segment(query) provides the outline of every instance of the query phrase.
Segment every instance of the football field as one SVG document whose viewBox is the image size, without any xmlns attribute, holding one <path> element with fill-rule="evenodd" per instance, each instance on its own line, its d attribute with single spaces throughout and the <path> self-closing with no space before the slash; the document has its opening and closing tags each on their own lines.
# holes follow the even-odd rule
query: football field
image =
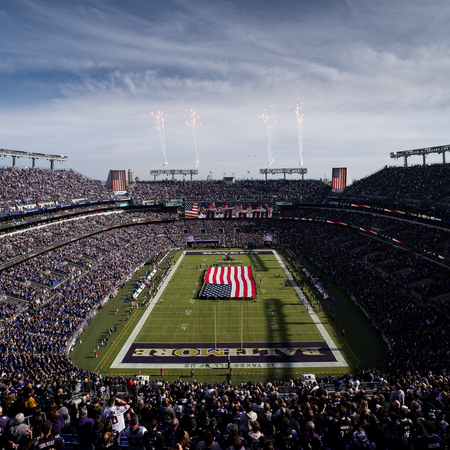
<svg viewBox="0 0 450 450">
<path fill-rule="evenodd" d="M 101 362 L 103 366 L 123 370 L 131 369 L 142 371 L 160 369 L 186 369 L 227 368 L 229 363 L 232 368 L 260 369 L 289 368 L 347 367 L 347 363 L 335 343 L 293 279 L 284 262 L 275 250 L 231 251 L 232 265 L 250 266 L 259 292 L 255 300 L 221 299 L 199 299 L 199 292 L 203 284 L 207 266 L 223 264 L 225 251 L 183 251 L 152 303 L 147 307 L 116 354 Z"/>
</svg>

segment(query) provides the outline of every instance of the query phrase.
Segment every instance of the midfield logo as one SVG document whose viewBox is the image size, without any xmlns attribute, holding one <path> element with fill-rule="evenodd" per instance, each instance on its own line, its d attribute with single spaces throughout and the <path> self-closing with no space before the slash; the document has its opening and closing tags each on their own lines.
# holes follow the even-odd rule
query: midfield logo
<svg viewBox="0 0 450 450">
<path fill-rule="evenodd" d="M 290 365 L 300 363 L 333 363 L 337 361 L 326 341 L 283 342 L 249 342 L 242 344 L 237 342 L 216 344 L 211 342 L 173 343 L 132 343 L 122 361 L 123 364 L 187 364 L 226 364 L 231 357 L 232 363 L 255 364 L 274 364 Z M 272 322 L 270 326 L 274 329 L 280 326 L 276 322 Z"/>
<path fill-rule="evenodd" d="M 236 255 L 252 255 L 261 254 L 261 252 L 257 251 L 230 251 L 226 252 L 222 251 L 204 251 L 203 254 L 208 255 L 223 255 L 227 254 Z M 271 254 L 273 253 L 271 251 L 267 251 L 264 253 Z"/>
<path fill-rule="evenodd" d="M 182 348 L 135 348 L 132 356 L 135 357 L 219 357 L 246 357 L 269 356 L 292 357 L 298 352 L 310 356 L 319 356 L 325 354 L 321 352 L 322 347 L 282 347 L 242 348 L 224 348 L 220 349 L 206 348 L 193 348 L 186 347 Z"/>
</svg>

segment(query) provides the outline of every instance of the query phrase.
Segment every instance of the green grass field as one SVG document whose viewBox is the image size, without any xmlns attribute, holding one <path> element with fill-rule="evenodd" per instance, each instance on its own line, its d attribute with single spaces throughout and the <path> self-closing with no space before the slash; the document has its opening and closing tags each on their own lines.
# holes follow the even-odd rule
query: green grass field
<svg viewBox="0 0 450 450">
<path fill-rule="evenodd" d="M 256 303 L 249 300 L 222 300 L 218 301 L 198 299 L 198 293 L 202 284 L 206 266 L 216 263 L 224 257 L 216 255 L 186 255 L 161 294 L 162 303 L 158 301 L 142 327 L 133 338 L 134 343 L 214 343 L 215 348 L 227 343 L 272 342 L 300 342 L 323 341 L 322 335 L 292 286 L 285 287 L 285 275 L 274 255 L 234 255 L 235 259 L 253 267 L 255 279 L 259 287 L 259 294 Z M 334 373 L 352 372 L 358 367 L 367 368 L 376 365 L 386 357 L 386 348 L 378 333 L 359 310 L 343 293 L 338 287 L 329 284 L 328 290 L 340 303 L 321 301 L 323 312 L 316 314 L 349 367 L 316 367 L 256 369 L 238 368 L 233 371 L 233 382 L 252 379 L 263 380 L 269 377 L 282 379 L 299 377 L 302 373 L 314 373 L 318 376 Z M 124 302 L 127 286 L 97 314 L 82 336 L 82 344 L 77 344 L 71 354 L 73 362 L 83 368 L 105 374 L 135 375 L 139 370 L 110 368 L 114 361 L 144 313 L 144 308 L 139 308 L 123 326 L 121 321 L 129 312 L 130 304 Z M 203 369 L 195 370 L 195 378 L 204 381 L 222 381 L 226 376 L 226 369 Z M 100 345 L 97 360 L 92 352 L 103 338 L 108 328 L 116 324 L 117 329 L 106 347 Z M 184 369 L 165 369 L 164 378 L 189 376 L 191 371 Z M 141 369 L 142 373 L 154 376 L 160 375 L 159 369 Z M 137 273 L 128 283 L 132 284 L 139 277 Z M 119 315 L 114 314 L 115 306 L 119 306 Z M 181 256 L 180 251 L 175 257 L 175 262 Z M 341 334 L 345 328 L 345 339 Z"/>
<path fill-rule="evenodd" d="M 201 342 L 233 343 L 240 342 L 242 337 L 244 342 L 311 341 L 320 340 L 321 337 L 295 292 L 291 287 L 285 287 L 284 281 L 285 277 L 275 278 L 275 273 L 281 274 L 280 266 L 273 256 L 262 255 L 258 257 L 240 256 L 236 257 L 246 265 L 253 266 L 260 291 L 257 302 L 232 300 L 210 301 L 197 298 L 199 289 L 202 284 L 206 265 L 216 263 L 220 256 L 185 256 L 184 267 L 179 267 L 174 277 L 174 281 L 170 281 L 163 295 L 163 304 L 158 304 L 152 313 L 151 318 L 135 339 L 139 342 L 169 342 L 178 343 Z M 200 260 L 203 268 L 196 269 L 196 264 Z M 262 279 L 263 283 L 258 282 Z"/>
</svg>

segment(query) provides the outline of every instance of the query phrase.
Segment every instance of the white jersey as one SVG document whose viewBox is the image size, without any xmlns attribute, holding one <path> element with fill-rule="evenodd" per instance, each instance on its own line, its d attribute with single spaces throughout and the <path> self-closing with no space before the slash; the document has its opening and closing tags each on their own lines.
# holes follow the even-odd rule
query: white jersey
<svg viewBox="0 0 450 450">
<path fill-rule="evenodd" d="M 105 407 L 102 413 L 102 418 L 105 423 L 110 422 L 114 431 L 119 433 L 126 428 L 125 427 L 124 415 L 130 408 L 130 406 L 126 405 L 125 406 L 121 406 Z"/>
</svg>

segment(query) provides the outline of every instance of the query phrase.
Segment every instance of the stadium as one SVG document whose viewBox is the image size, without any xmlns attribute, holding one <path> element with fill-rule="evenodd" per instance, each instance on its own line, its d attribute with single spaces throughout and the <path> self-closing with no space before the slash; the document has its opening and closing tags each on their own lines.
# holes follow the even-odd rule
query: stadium
<svg viewBox="0 0 450 450">
<path fill-rule="evenodd" d="M 319 2 L 209 1 L 20 0 L 1 2 L 0 101 L 0 318 L 0 450 L 413 450 L 450 448 L 450 170 L 447 120 L 450 112 L 448 2 L 323 0 Z"/>
<path fill-rule="evenodd" d="M 4 384 L 35 380 L 46 386 L 58 380 L 75 387 L 90 380 L 99 388 L 112 383 L 122 387 L 127 380 L 148 377 L 211 383 L 260 383 L 266 379 L 300 389 L 304 373 L 314 374 L 321 386 L 333 387 L 337 380 L 353 386 L 355 380 L 373 390 L 386 380 L 404 379 L 408 385 L 424 378 L 433 387 L 446 389 L 448 357 L 449 242 L 448 189 L 440 183 L 450 175 L 448 164 L 387 167 L 341 190 L 316 180 L 203 181 L 161 181 L 128 183 L 119 193 L 74 171 L 10 167 L 2 169 L 1 366 Z"/>
</svg>

